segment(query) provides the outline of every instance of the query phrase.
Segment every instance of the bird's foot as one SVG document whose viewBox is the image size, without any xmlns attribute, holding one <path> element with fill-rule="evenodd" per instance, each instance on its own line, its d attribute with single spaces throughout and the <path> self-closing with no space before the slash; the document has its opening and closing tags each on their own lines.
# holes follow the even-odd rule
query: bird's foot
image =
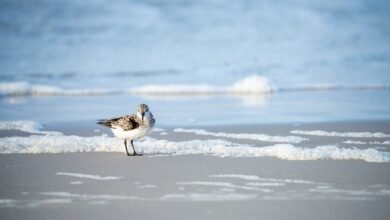
<svg viewBox="0 0 390 220">
<path fill-rule="evenodd" d="M 140 154 L 135 152 L 131 155 L 134 156 L 142 156 L 144 154 Z"/>
</svg>

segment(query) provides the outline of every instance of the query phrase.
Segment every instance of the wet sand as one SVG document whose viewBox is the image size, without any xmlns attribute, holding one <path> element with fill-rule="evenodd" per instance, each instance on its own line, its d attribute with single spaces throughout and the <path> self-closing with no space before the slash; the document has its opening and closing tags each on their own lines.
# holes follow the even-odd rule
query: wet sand
<svg viewBox="0 0 390 220">
<path fill-rule="evenodd" d="M 234 219 L 241 217 L 247 219 L 256 219 L 261 218 L 276 219 L 387 219 L 390 214 L 388 207 L 390 201 L 389 192 L 390 179 L 389 175 L 390 165 L 386 163 L 369 163 L 362 161 L 288 161 L 271 158 L 221 158 L 206 156 L 127 157 L 121 153 L 66 153 L 64 154 L 22 154 L 0 155 L 1 183 L 1 203 L 0 214 L 3 219 L 106 219 L 112 217 L 123 219 L 129 218 L 142 219 Z M 72 176 L 73 174 L 98 175 L 102 177 L 118 177 L 121 179 L 103 180 Z M 220 176 L 233 174 L 240 177 Z"/>
</svg>

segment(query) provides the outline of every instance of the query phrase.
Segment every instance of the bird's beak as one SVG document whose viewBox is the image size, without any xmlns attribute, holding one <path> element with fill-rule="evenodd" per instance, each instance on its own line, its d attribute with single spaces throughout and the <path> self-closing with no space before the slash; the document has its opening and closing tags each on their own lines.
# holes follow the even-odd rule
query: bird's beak
<svg viewBox="0 0 390 220">
<path fill-rule="evenodd" d="M 142 115 L 142 121 L 143 121 L 145 113 L 140 114 Z"/>
</svg>

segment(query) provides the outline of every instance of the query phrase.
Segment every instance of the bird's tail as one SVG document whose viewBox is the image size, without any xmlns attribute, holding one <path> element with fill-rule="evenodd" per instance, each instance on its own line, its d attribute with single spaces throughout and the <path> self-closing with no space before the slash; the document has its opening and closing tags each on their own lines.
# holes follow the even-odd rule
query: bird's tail
<svg viewBox="0 0 390 220">
<path fill-rule="evenodd" d="M 99 119 L 101 120 L 97 120 L 97 124 L 107 127 L 111 128 L 112 127 L 111 124 L 112 121 L 104 119 Z"/>
</svg>

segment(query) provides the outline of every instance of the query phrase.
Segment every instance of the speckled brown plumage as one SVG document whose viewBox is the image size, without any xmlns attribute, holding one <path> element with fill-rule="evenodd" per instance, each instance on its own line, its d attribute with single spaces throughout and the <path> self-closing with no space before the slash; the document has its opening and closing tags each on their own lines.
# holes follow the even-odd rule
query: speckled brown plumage
<svg viewBox="0 0 390 220">
<path fill-rule="evenodd" d="M 98 121 L 98 124 L 111 128 L 120 127 L 124 130 L 130 130 L 138 128 L 142 122 L 135 114 L 131 115 L 126 115 L 121 117 L 110 119 L 102 120 Z"/>
</svg>

